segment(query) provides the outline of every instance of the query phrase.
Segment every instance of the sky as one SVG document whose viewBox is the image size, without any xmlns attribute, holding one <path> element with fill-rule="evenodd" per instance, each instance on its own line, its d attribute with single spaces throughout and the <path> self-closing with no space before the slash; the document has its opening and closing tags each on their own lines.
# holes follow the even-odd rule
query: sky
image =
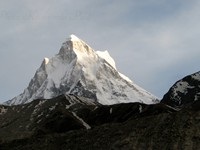
<svg viewBox="0 0 200 150">
<path fill-rule="evenodd" d="M 60 0 L 1 0 L 0 3 L 0 102 L 6 101 L 20 94 L 28 85 L 36 70 L 40 65 L 44 57 L 52 57 L 58 53 L 63 42 L 68 38 L 70 34 L 74 34 L 87 43 L 96 50 L 108 50 L 110 54 L 114 59 L 117 67 L 119 71 L 129 77 L 132 81 L 158 97 L 162 98 L 163 96 L 176 81 L 187 75 L 191 74 L 200 70 L 199 60 L 200 52 L 200 1 L 196 0 L 124 0 L 125 1 L 117 0 Z"/>
</svg>

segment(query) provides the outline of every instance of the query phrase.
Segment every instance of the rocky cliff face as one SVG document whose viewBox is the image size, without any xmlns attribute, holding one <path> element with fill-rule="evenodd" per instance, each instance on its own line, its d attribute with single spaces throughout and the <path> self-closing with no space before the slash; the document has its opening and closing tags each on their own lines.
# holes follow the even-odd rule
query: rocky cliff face
<svg viewBox="0 0 200 150">
<path fill-rule="evenodd" d="M 5 103 L 7 105 L 11 105 L 22 104 L 30 102 L 35 99 L 49 99 L 64 94 L 72 94 L 78 96 L 82 96 L 88 98 L 90 98 L 99 103 L 108 105 L 117 103 L 138 102 L 150 104 L 156 102 L 156 97 L 151 94 L 132 82 L 125 76 L 117 71 L 114 60 L 112 59 L 107 51 L 103 52 L 98 51 L 94 51 L 91 47 L 81 40 L 72 34 L 69 39 L 65 42 L 63 44 L 58 54 L 51 59 L 45 58 L 40 67 L 36 72 L 34 76 L 31 80 L 28 86 L 23 93 L 16 97 L 10 100 Z"/>
</svg>

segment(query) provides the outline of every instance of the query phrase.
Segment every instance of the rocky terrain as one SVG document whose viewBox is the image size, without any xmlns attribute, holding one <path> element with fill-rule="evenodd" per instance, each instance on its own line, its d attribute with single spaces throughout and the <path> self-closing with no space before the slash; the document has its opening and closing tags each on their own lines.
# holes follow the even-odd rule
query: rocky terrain
<svg viewBox="0 0 200 150">
<path fill-rule="evenodd" d="M 30 103 L 22 105 L 14 106 L 1 106 L 0 129 L 0 139 L 3 144 L 2 149 L 13 145 L 12 150 L 13 149 L 22 149 L 22 147 L 27 148 L 25 144 L 32 144 L 28 142 L 33 142 L 31 147 L 38 149 L 45 149 L 46 145 L 43 145 L 43 140 L 50 138 L 54 141 L 56 139 L 65 139 L 67 135 L 69 141 L 75 141 L 69 138 L 75 134 L 84 134 L 86 136 L 84 139 L 83 135 L 78 136 L 76 140 L 80 139 L 81 140 L 85 139 L 86 141 L 92 138 L 103 138 L 104 139 L 98 139 L 104 141 L 104 140 L 108 141 L 110 139 L 108 137 L 104 138 L 104 136 L 114 136 L 113 138 L 117 138 L 113 134 L 118 135 L 117 131 L 120 127 L 121 132 L 128 132 L 132 127 L 128 130 L 129 123 L 134 124 L 132 123 L 140 118 L 150 117 L 155 115 L 175 112 L 176 110 L 161 104 L 153 105 L 149 105 L 137 103 L 119 104 L 107 106 L 96 103 L 96 104 L 91 100 L 77 97 L 72 95 L 66 96 L 63 95 L 53 99 L 49 100 L 36 100 Z M 13 143 L 24 142 L 22 141 L 26 141 L 21 148 L 15 146 L 21 144 L 16 144 L 14 147 Z M 71 147 L 76 144 L 72 142 L 69 148 L 75 149 L 75 147 Z M 54 148 L 58 146 L 55 142 L 55 145 L 50 147 Z M 41 140 L 41 143 L 36 144 L 37 140 Z M 67 148 L 68 144 L 62 145 Z M 96 143 L 101 145 L 97 139 Z M 145 126 L 149 126 L 147 123 Z M 42 146 L 41 148 L 36 146 Z M 95 137 L 92 136 L 94 133 Z M 51 142 L 48 145 L 52 142 L 48 141 L 46 142 Z M 84 147 L 87 149 L 88 147 Z"/>
<path fill-rule="evenodd" d="M 50 100 L 36 100 L 27 104 L 15 106 L 1 106 L 0 129 L 1 149 L 25 150 L 26 149 L 82 149 L 122 149 L 126 150 L 131 149 L 186 149 L 198 149 L 200 145 L 200 102 L 196 101 L 179 110 L 173 108 L 161 103 L 157 104 L 149 105 L 137 103 L 130 103 L 111 105 L 107 106 L 99 104 L 95 104 L 88 99 L 76 97 L 72 95 L 68 96 L 63 95 Z"/>
<path fill-rule="evenodd" d="M 200 145 L 200 109 L 199 111 L 200 102 L 196 101 L 192 104 L 179 111 L 176 110 L 163 104 L 146 105 L 137 103 L 123 104 L 119 104 L 108 106 L 98 105 L 100 106 L 78 104 L 80 109 L 68 108 L 69 104 L 67 99 L 65 96 L 61 96 L 51 100 L 52 101 L 36 100 L 29 104 L 16 107 L 10 105 L 5 114 L 4 113 L 5 118 L 1 117 L 1 128 L 0 132 L 1 144 L 1 149 L 25 150 L 26 149 L 74 149 L 95 149 L 99 150 L 106 149 L 122 149 L 126 150 L 133 149 L 153 149 L 157 150 L 164 149 L 179 149 L 190 150 L 198 149 Z M 22 109 L 27 109 L 29 106 L 29 116 L 27 113 L 27 118 L 23 116 L 23 112 L 28 113 L 28 111 L 19 111 Z M 16 116 L 12 115 L 11 119 L 6 119 L 10 113 L 16 113 Z M 19 115 L 15 112 L 8 112 L 15 108 Z M 30 118 L 33 113 L 36 117 Z M 2 125 L 3 121 L 7 123 Z M 44 114 L 41 114 L 41 109 Z M 26 121 L 30 119 L 33 121 Z"/>
</svg>

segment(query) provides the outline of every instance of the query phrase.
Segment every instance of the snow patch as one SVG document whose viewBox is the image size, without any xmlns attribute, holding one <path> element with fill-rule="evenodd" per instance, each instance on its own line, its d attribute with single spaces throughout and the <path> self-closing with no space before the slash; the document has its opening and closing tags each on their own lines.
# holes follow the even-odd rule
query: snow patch
<svg viewBox="0 0 200 150">
<path fill-rule="evenodd" d="M 98 107 L 97 105 L 92 111 L 95 111 Z"/>
<path fill-rule="evenodd" d="M 143 106 L 139 105 L 139 113 L 142 113 L 142 107 Z"/>
<path fill-rule="evenodd" d="M 174 97 L 177 97 L 179 92 L 182 93 L 186 94 L 188 90 L 186 89 L 193 88 L 194 88 L 194 86 L 190 86 L 188 82 L 184 81 L 181 81 L 179 82 L 175 85 L 173 89 L 173 93 Z"/>
<path fill-rule="evenodd" d="M 67 98 L 70 104 L 65 106 L 65 109 L 68 109 L 75 104 L 75 101 L 74 101 L 66 95 L 65 94 L 66 100 Z"/>
<path fill-rule="evenodd" d="M 32 107 L 33 104 L 31 103 L 28 107 L 28 108 Z"/>
<path fill-rule="evenodd" d="M 32 122 L 33 118 L 40 109 L 40 107 L 48 100 L 43 100 L 39 101 L 40 102 L 36 105 L 35 105 L 33 113 L 31 115 L 30 121 L 31 120 Z"/>
<path fill-rule="evenodd" d="M 43 115 L 43 112 L 41 113 L 36 117 L 39 118 Z"/>
<path fill-rule="evenodd" d="M 96 54 L 101 58 L 106 60 L 112 67 L 116 69 L 115 61 L 114 60 L 110 55 L 108 52 L 109 51 L 103 51 L 105 52 L 101 51 L 96 51 Z"/>
<path fill-rule="evenodd" d="M 38 108 L 44 104 L 47 100 L 43 100 L 39 101 L 39 103 L 34 107 L 37 108 Z"/>
<path fill-rule="evenodd" d="M 46 56 L 44 59 L 45 64 L 46 66 L 49 62 L 49 60 Z"/>
<path fill-rule="evenodd" d="M 180 108 L 175 108 L 171 106 L 167 105 L 166 104 L 167 107 L 176 111 L 180 111 L 182 109 Z"/>
<path fill-rule="evenodd" d="M 119 73 L 120 76 L 127 81 L 131 83 L 132 83 L 132 80 L 131 80 L 126 76 L 121 73 Z"/>
<path fill-rule="evenodd" d="M 84 125 L 87 130 L 92 128 L 83 120 L 83 119 L 78 116 L 77 116 L 75 112 L 72 112 L 73 116 L 77 118 L 81 123 L 82 121 L 83 127 Z"/>
<path fill-rule="evenodd" d="M 113 110 L 114 109 L 110 108 L 110 114 L 112 114 Z"/>
<path fill-rule="evenodd" d="M 53 106 L 49 108 L 50 111 L 54 110 L 56 107 L 57 106 Z"/>
<path fill-rule="evenodd" d="M 200 81 L 200 72 L 198 72 L 194 74 L 192 76 L 193 79 Z"/>
<path fill-rule="evenodd" d="M 73 34 L 71 34 L 67 40 L 68 41 L 80 41 L 80 39 L 76 36 Z"/>
<path fill-rule="evenodd" d="M 196 101 L 200 99 L 200 93 L 197 93 L 195 96 L 194 102 L 195 101 Z"/>
<path fill-rule="evenodd" d="M 36 122 L 38 124 L 43 120 L 41 119 Z"/>
<path fill-rule="evenodd" d="M 0 115 L 5 114 L 7 112 L 7 108 L 3 107 L 1 107 L 0 110 Z"/>
</svg>

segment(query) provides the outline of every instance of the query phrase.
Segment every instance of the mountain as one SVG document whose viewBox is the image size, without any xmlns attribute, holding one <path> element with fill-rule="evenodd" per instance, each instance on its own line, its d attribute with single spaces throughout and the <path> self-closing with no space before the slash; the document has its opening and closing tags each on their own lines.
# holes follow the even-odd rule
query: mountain
<svg viewBox="0 0 200 150">
<path fill-rule="evenodd" d="M 156 103 L 156 97 L 154 96 L 137 85 L 125 76 L 117 71 L 114 60 L 110 56 L 108 52 L 95 51 L 88 45 L 83 41 L 74 35 L 71 35 L 63 44 L 58 54 L 51 59 L 45 58 L 37 71 L 27 87 L 22 94 L 4 103 L 4 104 L 9 105 L 24 104 L 32 101 L 35 99 L 48 99 L 64 94 L 70 94 L 83 97 L 90 98 L 99 103 L 106 105 L 114 104 L 118 103 L 139 102 L 149 104 Z"/>
<path fill-rule="evenodd" d="M 178 81 L 174 84 L 164 96 L 162 100 L 161 99 L 161 103 L 163 103 L 173 107 L 177 107 L 180 108 L 191 104 L 195 102 L 200 100 L 200 71 L 193 74 L 189 75 Z"/>
</svg>

